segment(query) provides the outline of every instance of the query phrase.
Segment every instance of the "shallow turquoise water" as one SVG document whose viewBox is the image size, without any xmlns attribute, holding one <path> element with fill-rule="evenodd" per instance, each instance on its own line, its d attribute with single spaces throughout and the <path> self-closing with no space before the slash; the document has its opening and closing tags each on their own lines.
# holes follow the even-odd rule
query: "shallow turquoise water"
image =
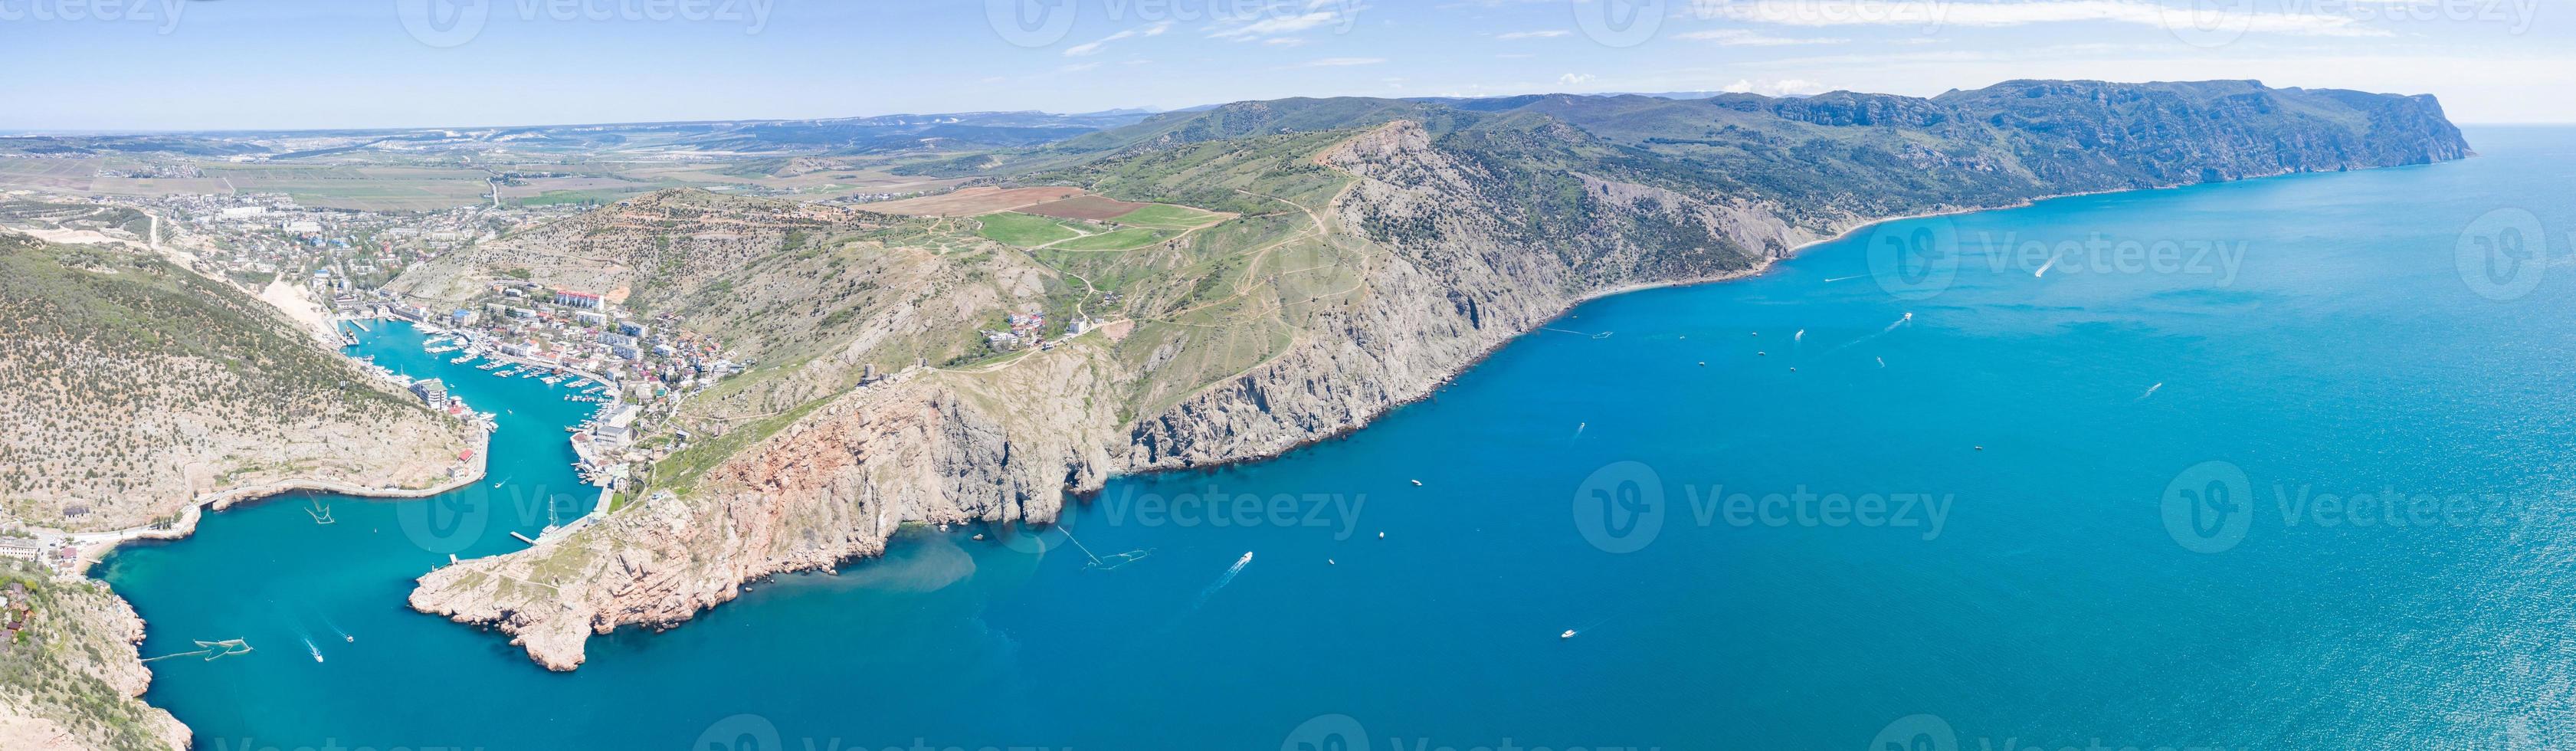
<svg viewBox="0 0 2576 751">
<path fill-rule="evenodd" d="M 2576 130 L 2488 128 L 2470 134 L 2486 157 L 2456 164 L 2059 200 L 2024 209 L 1905 223 L 1814 249 L 1763 278 L 1605 298 L 1503 351 L 1429 401 L 1399 410 L 1364 432 L 1255 466 L 1118 481 L 1066 520 L 1081 549 L 1053 530 L 1007 543 L 925 532 L 838 576 L 787 576 L 672 632 L 595 638 L 582 671 L 551 675 L 494 635 L 405 610 L 410 583 L 463 535 L 422 534 L 425 502 L 333 501 L 336 525 L 316 525 L 301 495 L 210 516 L 193 539 L 121 550 L 98 571 L 152 622 L 146 654 L 186 651 L 189 639 L 247 638 L 259 652 L 212 662 L 160 661 L 150 699 L 198 729 L 200 748 L 319 746 L 541 748 L 1051 747 L 1188 749 L 1298 747 L 1451 746 L 1861 749 L 2110 746 L 2481 748 L 2573 745 L 2576 457 L 2565 439 L 2576 420 Z M 501 553 L 546 523 L 535 486 L 575 491 L 560 428 L 587 407 L 457 366 L 466 398 L 504 416 L 490 481 L 463 492 L 504 497 L 462 554 Z M 1950 238 L 1967 254 L 1937 290 L 1870 275 L 1874 243 Z M 2543 262 L 2464 274 L 2458 248 L 2522 217 L 2519 208 L 2548 236 Z M 1981 250 L 2006 240 L 2083 241 L 2185 245 L 2183 258 L 2035 257 L 1990 264 Z M 414 376 L 446 366 L 394 331 L 365 348 Z M 1761 500 L 1797 492 L 1892 499 L 1883 514 Z M 1148 552 L 1123 566 L 1090 566 L 1084 553 Z M 2215 481 L 2234 511 L 2191 503 Z M 2191 261 L 2197 240 L 2243 255 Z M 1197 497 L 1258 498 L 1211 514 Z M 2459 500 L 2378 503 L 2392 490 Z"/>
</svg>

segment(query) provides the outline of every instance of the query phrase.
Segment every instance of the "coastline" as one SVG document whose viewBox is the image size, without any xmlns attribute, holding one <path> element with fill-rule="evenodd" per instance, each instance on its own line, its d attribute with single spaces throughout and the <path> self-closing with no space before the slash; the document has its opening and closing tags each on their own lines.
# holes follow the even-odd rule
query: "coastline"
<svg viewBox="0 0 2576 751">
<path fill-rule="evenodd" d="M 1871 228 L 1895 221 L 2028 207 L 2045 200 L 2214 184 L 2190 184 L 2061 193 L 2016 200 L 1993 206 L 1951 206 L 1932 211 L 1873 219 L 1846 218 L 1832 233 L 1783 225 L 1776 237 L 1785 240 L 1805 238 L 1774 256 L 1755 257 L 1744 269 L 1667 280 L 1611 285 L 1580 294 L 1559 293 L 1510 334 L 1498 329 L 1478 348 L 1453 351 L 1453 365 L 1385 380 L 1381 403 L 1366 405 L 1335 426 L 1314 428 L 1294 440 L 1205 454 L 1198 461 L 1134 462 L 1119 470 L 1068 478 L 1050 486 L 1062 495 L 1055 507 L 988 518 L 951 518 L 942 521 L 967 524 L 1020 522 L 1040 529 L 1063 519 L 1062 503 L 1086 503 L 1097 498 L 1111 479 L 1217 469 L 1279 458 L 1299 449 L 1350 435 L 1408 404 L 1436 397 L 1441 389 L 1509 344 L 1564 317 L 1585 302 L 1640 290 L 1733 281 L 1757 275 L 1820 244 L 1849 238 Z M 524 649 L 532 661 L 550 671 L 571 671 L 581 666 L 589 639 L 634 626 L 658 630 L 670 628 L 741 596 L 741 585 L 784 573 L 834 570 L 885 555 L 884 543 L 854 545 L 829 555 L 763 556 L 725 562 L 733 569 L 690 587 L 668 591 L 649 604 L 609 590 L 564 596 L 565 615 L 528 609 L 526 600 L 515 605 L 436 576 L 423 578 L 410 596 L 411 609 L 466 624 L 492 627 L 512 637 L 509 643 Z M 1202 392 L 1238 385 L 1257 392 L 1264 370 L 1236 374 Z M 476 560 L 499 570 L 524 560 L 512 554 Z M 2302 173 L 2293 169 L 2225 182 L 2235 182 Z M 1133 432 L 1136 422 L 1120 432 Z"/>
<path fill-rule="evenodd" d="M 1430 383 L 1421 385 L 1421 394 L 1391 402 L 1354 424 L 1328 431 L 1279 449 L 1184 466 L 1147 468 L 1135 471 L 1106 473 L 1095 487 L 1067 487 L 1068 500 L 1087 501 L 1097 498 L 1112 480 L 1220 470 L 1225 468 L 1274 460 L 1303 449 L 1347 437 L 1366 428 L 1397 409 L 1434 398 L 1439 391 L 1508 346 L 1565 318 L 1586 303 L 1637 292 L 1725 283 L 1760 276 L 1818 246 L 1849 239 L 1865 231 L 1896 222 L 2027 208 L 2046 202 L 2074 198 L 2182 189 L 2303 175 L 2332 173 L 2283 169 L 2273 173 L 2215 182 L 2181 183 L 2146 187 L 2067 192 L 2026 198 L 2010 204 L 1985 207 L 1960 207 L 1859 221 L 1833 234 L 1799 243 L 1777 257 L 1764 258 L 1751 268 L 1717 275 L 1619 285 L 1575 296 L 1560 310 L 1527 329 L 1508 335 Z M 2435 166 L 2444 162 L 2426 164 L 2370 167 L 2366 170 Z M 1037 521 L 1024 519 L 1019 521 L 1034 527 L 1052 526 L 1056 520 Z M 846 557 L 841 563 L 861 562 L 881 554 Z M 785 569 L 768 575 L 793 572 Z M 2478 156 L 2473 151 L 2464 159 Z"/>
<path fill-rule="evenodd" d="M 298 491 L 326 492 L 372 499 L 415 499 L 431 497 L 465 487 L 484 478 L 488 473 L 490 430 L 477 429 L 474 444 L 475 458 L 458 463 L 459 471 L 442 483 L 419 489 L 360 486 L 341 481 L 309 478 L 292 478 L 201 493 L 181 512 L 179 520 L 167 528 L 137 527 L 105 532 L 65 534 L 67 541 L 79 547 L 80 553 L 76 567 L 66 575 L 85 578 L 89 567 L 121 545 L 138 541 L 171 541 L 192 536 L 205 511 L 224 511 L 236 505 L 256 503 Z"/>
</svg>

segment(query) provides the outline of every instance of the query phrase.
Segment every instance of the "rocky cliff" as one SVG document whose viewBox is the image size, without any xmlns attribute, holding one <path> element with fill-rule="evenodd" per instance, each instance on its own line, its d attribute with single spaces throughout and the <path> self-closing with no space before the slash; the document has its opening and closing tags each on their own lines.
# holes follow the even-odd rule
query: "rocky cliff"
<svg viewBox="0 0 2576 751">
<path fill-rule="evenodd" d="M 0 558 L 0 748 L 36 751 L 179 749 L 188 746 L 189 731 L 165 711 L 148 706 L 139 698 L 151 679 L 134 646 L 142 640 L 144 623 L 126 603 L 96 583 L 57 579 L 21 562 Z"/>
<path fill-rule="evenodd" d="M 422 578 L 410 601 L 418 610 L 500 627 L 548 668 L 577 667 L 588 636 L 628 625 L 666 626 L 734 597 L 745 580 L 877 554 L 898 524 L 1054 520 L 1068 493 L 1097 489 L 1111 475 L 1261 458 L 1361 425 L 1389 408 L 1421 397 L 1492 349 L 1588 298 L 1638 286 L 1711 280 L 1755 272 L 1800 246 L 1877 219 L 1922 212 L 2009 206 L 2046 195 L 2438 161 L 2465 155 L 2466 147 L 2429 99 L 2271 89 L 2248 83 L 2123 85 L 2087 82 L 2022 82 L 1927 100 L 1837 93 L 1808 100 L 1538 97 L 1456 106 L 1368 99 L 1251 103 L 1153 119 L 1033 155 L 1054 169 L 1020 179 L 1084 187 L 1128 200 L 1192 204 L 1241 217 L 1155 247 L 1106 255 L 942 243 L 937 253 L 914 252 L 883 232 L 844 244 L 855 268 L 889 269 L 887 258 L 911 259 L 940 292 L 874 303 L 908 312 L 951 310 L 969 321 L 991 310 L 1058 310 L 1071 298 L 1112 323 L 1046 350 L 943 368 L 917 368 L 887 382 L 808 381 L 791 408 L 771 400 L 747 422 L 717 401 L 677 419 L 761 426 L 718 451 L 680 457 L 711 465 L 578 535 L 519 553 L 447 567 Z M 824 331 L 826 370 L 884 359 L 864 327 Z M 793 246 L 738 273 L 803 263 Z M 779 394 L 774 377 L 734 391 Z"/>
</svg>

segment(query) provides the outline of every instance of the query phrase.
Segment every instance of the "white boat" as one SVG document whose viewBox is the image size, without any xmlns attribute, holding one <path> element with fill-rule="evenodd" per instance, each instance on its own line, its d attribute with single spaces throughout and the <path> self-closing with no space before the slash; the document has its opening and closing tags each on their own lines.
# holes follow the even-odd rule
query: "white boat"
<svg viewBox="0 0 2576 751">
<path fill-rule="evenodd" d="M 476 359 L 479 356 L 470 352 L 466 354 L 449 360 L 450 364 L 461 365 Z"/>
<path fill-rule="evenodd" d="M 1577 632 L 1569 628 L 1560 635 L 1560 639 L 1570 639 L 1576 636 Z"/>
</svg>

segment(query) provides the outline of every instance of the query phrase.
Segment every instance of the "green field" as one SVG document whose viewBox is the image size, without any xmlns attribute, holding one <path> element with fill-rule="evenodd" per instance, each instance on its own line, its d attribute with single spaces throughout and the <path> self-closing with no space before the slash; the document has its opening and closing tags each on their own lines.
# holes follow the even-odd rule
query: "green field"
<svg viewBox="0 0 2576 751">
<path fill-rule="evenodd" d="M 1120 225 L 1163 229 L 1184 230 L 1206 225 L 1218 217 L 1214 213 L 1188 207 L 1165 204 L 1152 204 L 1109 220 Z"/>
<path fill-rule="evenodd" d="M 1179 235 L 1178 231 L 1137 227 L 1131 227 L 1100 234 L 1086 236 L 1058 243 L 1050 247 L 1061 250 L 1080 251 L 1124 251 L 1147 247 Z"/>
<path fill-rule="evenodd" d="M 976 217 L 981 226 L 975 233 L 985 238 L 1021 247 L 1037 247 L 1060 241 L 1083 237 L 1085 233 L 1070 227 L 1065 220 L 1013 212 L 1003 212 Z"/>
</svg>

